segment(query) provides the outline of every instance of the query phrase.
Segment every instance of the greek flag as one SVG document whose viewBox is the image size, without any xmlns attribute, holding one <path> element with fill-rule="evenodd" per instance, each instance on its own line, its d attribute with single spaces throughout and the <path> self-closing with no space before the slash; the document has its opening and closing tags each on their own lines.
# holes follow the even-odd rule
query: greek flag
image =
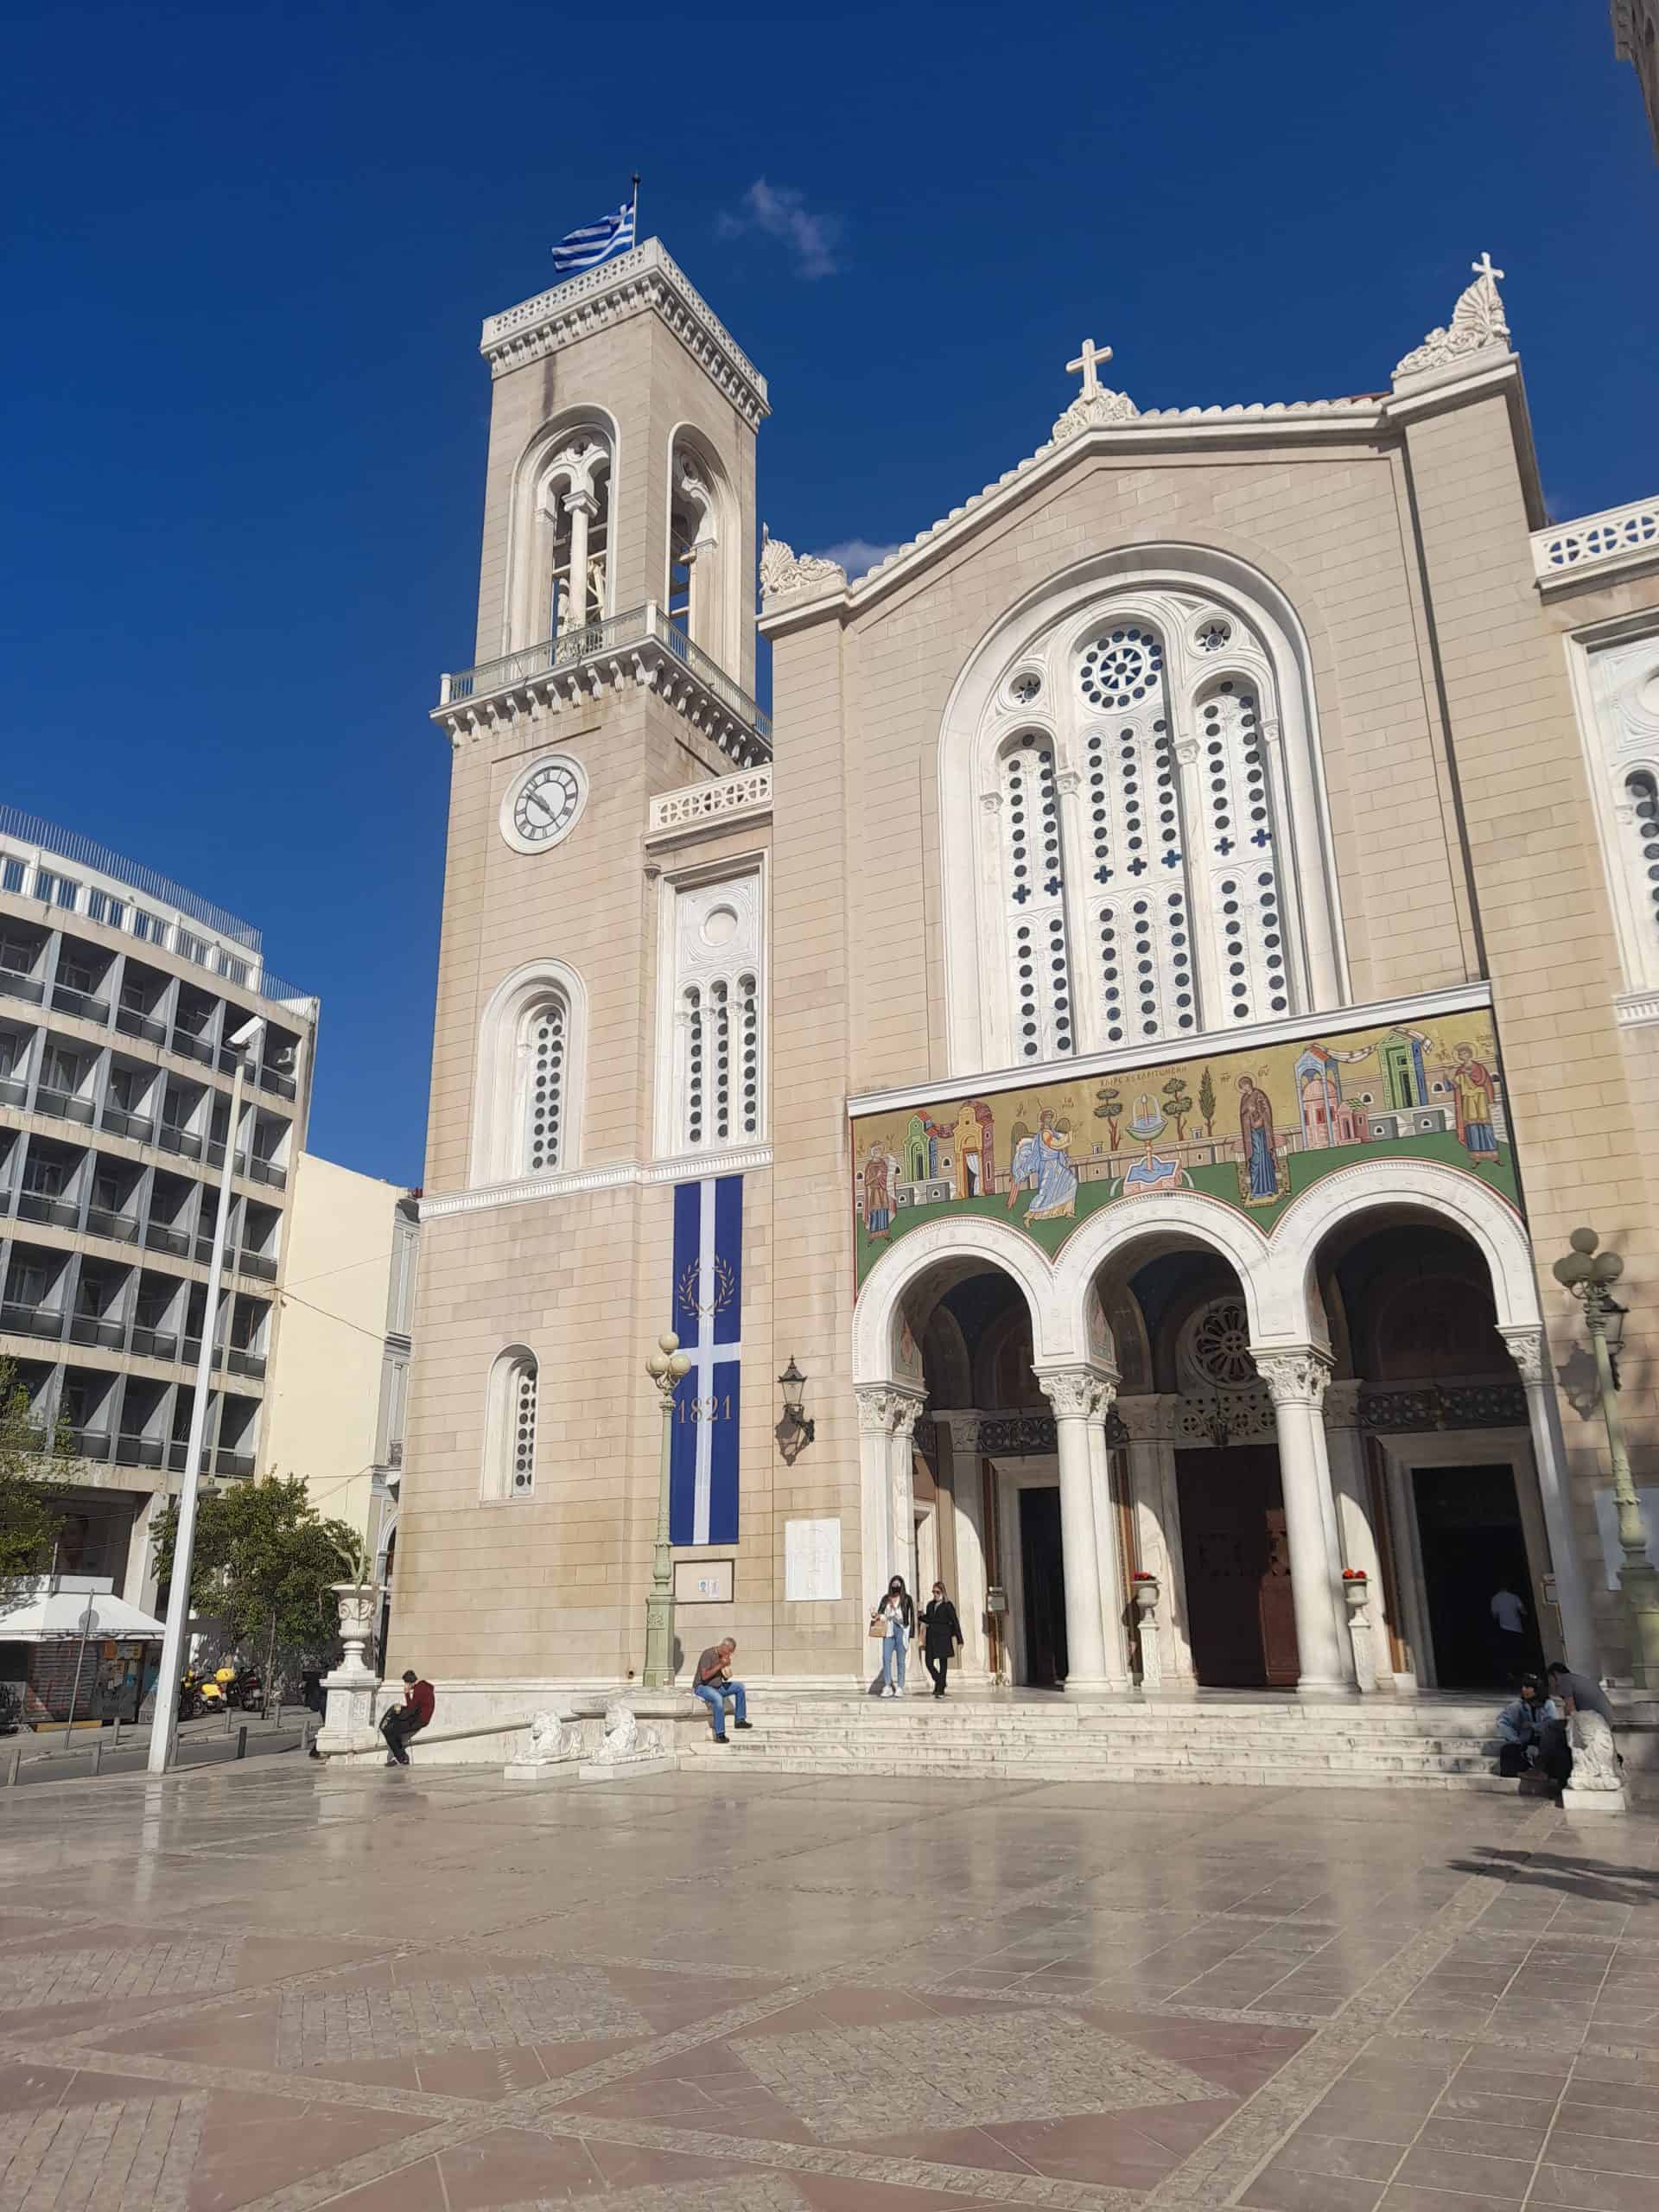
<svg viewBox="0 0 1659 2212">
<path fill-rule="evenodd" d="M 734 1543 L 738 1540 L 742 1209 L 742 1177 L 734 1175 L 678 1184 L 674 1192 L 672 1329 L 692 1359 L 691 1370 L 676 1386 L 671 1425 L 670 1464 L 671 1540 L 675 1545 Z"/>
<path fill-rule="evenodd" d="M 632 249 L 635 242 L 635 204 L 630 200 L 599 221 L 574 230 L 551 250 L 556 274 L 563 276 L 581 273 L 618 253 Z"/>
</svg>

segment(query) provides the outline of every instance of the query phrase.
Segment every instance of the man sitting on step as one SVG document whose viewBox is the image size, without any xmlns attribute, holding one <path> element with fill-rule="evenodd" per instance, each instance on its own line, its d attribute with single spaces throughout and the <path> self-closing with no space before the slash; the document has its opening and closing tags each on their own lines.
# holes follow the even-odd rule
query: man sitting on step
<svg viewBox="0 0 1659 2212">
<path fill-rule="evenodd" d="M 725 1727 L 725 1701 L 729 1696 L 735 1707 L 734 1726 L 746 1731 L 753 1726 L 747 1719 L 745 1684 L 730 1677 L 730 1663 L 736 1647 L 734 1639 L 728 1637 L 703 1651 L 696 1662 L 692 1685 L 693 1693 L 708 1706 L 711 1716 L 715 1742 L 724 1744 L 728 1741 Z"/>
</svg>

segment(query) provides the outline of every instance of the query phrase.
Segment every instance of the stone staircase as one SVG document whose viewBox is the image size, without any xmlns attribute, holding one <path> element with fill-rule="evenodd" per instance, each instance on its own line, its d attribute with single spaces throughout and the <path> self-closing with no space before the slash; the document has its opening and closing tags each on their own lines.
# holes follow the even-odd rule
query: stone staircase
<svg viewBox="0 0 1659 2212">
<path fill-rule="evenodd" d="M 1495 1700 L 1375 1698 L 1325 1703 L 1247 1694 L 1069 1702 L 1058 1696 L 965 1694 L 937 1703 L 926 1692 L 889 1701 L 862 1695 L 756 1691 L 750 1708 L 754 1728 L 723 1751 L 705 1737 L 679 1746 L 682 1769 L 734 1761 L 770 1772 L 988 1777 L 1033 1780 L 1483 1790 L 1516 1794 L 1516 1783 L 1496 1776 Z"/>
</svg>

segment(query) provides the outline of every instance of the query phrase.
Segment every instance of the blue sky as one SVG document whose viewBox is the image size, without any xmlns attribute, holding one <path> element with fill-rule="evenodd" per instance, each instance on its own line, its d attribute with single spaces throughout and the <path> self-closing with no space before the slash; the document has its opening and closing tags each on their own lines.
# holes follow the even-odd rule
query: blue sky
<svg viewBox="0 0 1659 2212">
<path fill-rule="evenodd" d="M 1491 249 L 1523 358 L 1548 496 L 1565 516 L 1659 489 L 1659 179 L 1631 71 L 1615 63 L 1604 9 L 1535 0 L 1491 8 L 1280 0 L 1280 5 L 896 6 L 569 9 L 512 4 L 163 4 L 6 8 L 5 245 L 8 584 L 0 602 L 8 735 L 0 796 L 101 838 L 260 923 L 272 968 L 323 997 L 312 1147 L 394 1181 L 421 1179 L 448 753 L 426 718 L 439 670 L 469 660 L 489 385 L 475 349 L 480 319 L 550 283 L 550 243 L 615 203 L 639 168 L 643 213 L 769 377 L 775 414 L 761 435 L 761 513 L 799 549 L 907 537 L 1035 448 L 1075 385 L 1062 368 L 1087 334 L 1117 349 L 1111 374 L 1144 405 L 1312 397 L 1378 389 Z"/>
</svg>

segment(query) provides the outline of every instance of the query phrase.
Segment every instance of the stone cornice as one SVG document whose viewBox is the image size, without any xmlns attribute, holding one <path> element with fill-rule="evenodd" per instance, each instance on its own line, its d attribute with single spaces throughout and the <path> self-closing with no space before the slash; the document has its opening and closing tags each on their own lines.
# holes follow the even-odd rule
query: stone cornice
<svg viewBox="0 0 1659 2212">
<path fill-rule="evenodd" d="M 543 358 L 622 320 L 641 313 L 655 313 L 682 342 L 710 379 L 753 427 L 769 413 L 766 381 L 656 238 L 631 251 L 491 317 L 483 323 L 480 346 L 494 378 Z"/>
<path fill-rule="evenodd" d="M 513 1205 L 550 1201 L 605 1190 L 694 1180 L 708 1177 L 753 1172 L 772 1166 L 771 1146 L 762 1144 L 570 1171 L 551 1175 L 532 1176 L 423 1197 L 419 1203 L 421 1223 Z"/>
</svg>

